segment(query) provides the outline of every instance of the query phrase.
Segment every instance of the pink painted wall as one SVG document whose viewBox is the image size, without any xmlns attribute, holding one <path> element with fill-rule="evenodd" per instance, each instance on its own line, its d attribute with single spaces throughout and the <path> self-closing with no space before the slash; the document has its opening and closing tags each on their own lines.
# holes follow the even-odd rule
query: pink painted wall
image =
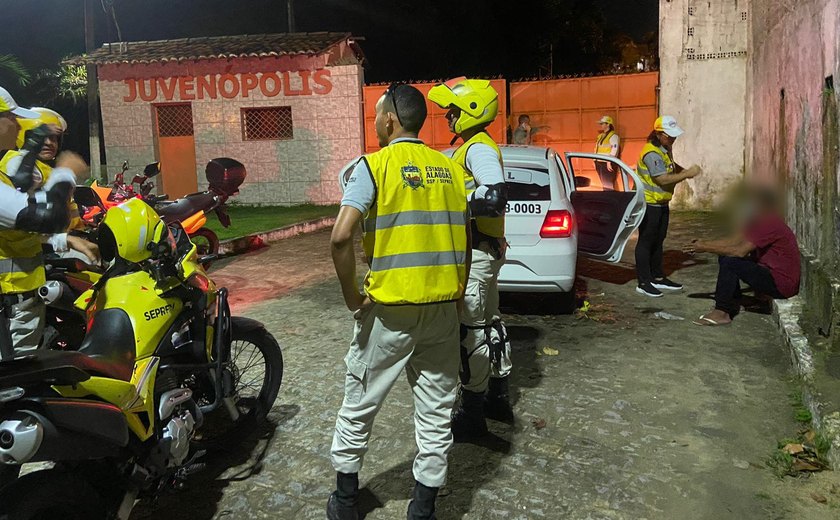
<svg viewBox="0 0 840 520">
<path fill-rule="evenodd" d="M 837 91 L 825 91 L 825 79 L 833 75 L 836 82 L 840 79 L 840 0 L 807 0 L 795 2 L 771 0 L 765 8 L 752 10 L 751 57 L 748 69 L 747 170 L 754 177 L 769 180 L 784 188 L 787 195 L 788 218 L 807 254 L 834 260 L 838 253 L 837 246 L 838 240 L 836 187 L 840 181 L 840 171 L 826 171 L 824 163 L 826 147 L 833 148 L 836 157 L 840 144 L 834 135 L 828 143 L 824 134 L 825 101 L 838 102 Z M 826 191 L 834 189 L 833 199 Z"/>
</svg>

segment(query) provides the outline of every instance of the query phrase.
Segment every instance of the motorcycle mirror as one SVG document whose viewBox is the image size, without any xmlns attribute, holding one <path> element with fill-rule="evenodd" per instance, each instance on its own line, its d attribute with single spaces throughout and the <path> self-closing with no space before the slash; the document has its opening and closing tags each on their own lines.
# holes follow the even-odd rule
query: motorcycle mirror
<svg viewBox="0 0 840 520">
<path fill-rule="evenodd" d="M 160 174 L 161 173 L 160 162 L 154 162 L 156 163 L 151 163 L 147 165 L 144 169 L 144 175 L 150 178 Z"/>
<path fill-rule="evenodd" d="M 86 207 L 103 207 L 101 199 L 97 193 L 90 186 L 77 186 L 74 192 L 74 200 L 78 205 Z"/>
</svg>

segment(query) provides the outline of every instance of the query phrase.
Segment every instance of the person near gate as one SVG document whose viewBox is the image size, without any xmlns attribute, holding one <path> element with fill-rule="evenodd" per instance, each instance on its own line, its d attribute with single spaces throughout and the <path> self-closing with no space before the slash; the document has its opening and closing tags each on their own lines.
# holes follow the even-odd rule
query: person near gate
<svg viewBox="0 0 840 520">
<path fill-rule="evenodd" d="M 715 306 L 713 310 L 699 317 L 694 323 L 698 325 L 715 326 L 730 324 L 741 308 L 741 282 L 745 283 L 758 294 L 777 299 L 787 299 L 799 293 L 801 269 L 799 249 L 795 235 L 779 214 L 776 194 L 768 187 L 753 187 L 749 192 L 743 208 L 741 227 L 733 236 L 718 240 L 695 240 L 683 247 L 683 251 L 691 256 L 700 251 L 719 255 L 719 270 L 715 293 Z"/>
<path fill-rule="evenodd" d="M 665 275 L 663 263 L 664 251 L 664 241 L 667 235 L 669 220 L 669 203 L 672 198 L 676 185 L 688 179 L 696 177 L 703 172 L 698 165 L 685 169 L 673 160 L 673 146 L 677 138 L 684 133 L 673 116 L 658 117 L 654 124 L 654 128 L 641 152 L 637 165 L 637 172 L 644 186 L 646 203 L 646 212 L 639 229 L 639 236 L 635 252 L 636 268 L 638 281 L 637 292 L 648 297 L 663 297 L 663 291 L 682 291 L 682 285 L 668 279 Z"/>
<path fill-rule="evenodd" d="M 619 158 L 620 152 L 620 138 L 615 129 L 614 119 L 610 116 L 604 115 L 597 123 L 599 127 L 599 134 L 596 141 L 595 149 L 594 153 Z M 603 190 L 618 190 L 618 186 L 617 171 L 613 164 L 605 161 L 595 161 L 595 165 Z"/>
<path fill-rule="evenodd" d="M 330 458 L 337 473 L 336 490 L 329 497 L 327 508 L 328 520 L 358 519 L 358 475 L 367 449 L 373 423 L 385 397 L 404 369 L 414 398 L 417 453 L 413 468 L 415 486 L 407 514 L 408 519 L 433 519 L 438 489 L 445 484 L 448 453 L 452 447 L 451 414 L 456 399 L 459 364 L 459 323 L 457 303 L 464 295 L 470 258 L 468 213 L 464 170 L 454 161 L 427 146 L 417 138 L 427 114 L 424 95 L 411 85 L 395 84 L 390 86 L 376 104 L 375 128 L 382 150 L 360 158 L 347 181 L 341 208 L 331 236 L 331 252 L 346 304 L 356 319 L 352 343 L 345 359 L 346 368 L 344 400 L 337 417 Z M 363 221 L 363 246 L 369 267 L 361 293 L 357 285 L 353 231 Z"/>
<path fill-rule="evenodd" d="M 21 158 L 0 172 L 0 302 L 9 325 L 13 347 L 18 354 L 38 347 L 43 333 L 44 306 L 36 291 L 45 281 L 42 251 L 43 234 L 63 233 L 70 222 L 69 206 L 77 175 L 83 175 L 88 167 L 78 155 L 66 152 L 58 156 L 54 169 L 46 176 L 35 168 L 37 156 L 45 145 L 61 129 L 48 125 L 30 129 Z M 22 126 L 17 118 L 39 120 L 41 113 L 20 108 L 7 90 L 0 88 L 0 147 L 5 150 L 15 148 Z"/>
<path fill-rule="evenodd" d="M 498 276 L 505 259 L 505 217 L 507 193 L 500 149 L 487 132 L 487 127 L 497 117 L 498 95 L 487 80 L 456 78 L 432 88 L 428 94 L 429 100 L 446 109 L 450 130 L 464 141 L 451 157 L 467 171 L 467 194 L 472 217 L 472 263 L 461 317 L 462 327 L 462 363 L 461 376 L 462 388 L 460 405 L 453 417 L 452 429 L 456 442 L 487 434 L 486 416 L 511 423 L 514 415 L 509 401 L 510 345 L 499 308 Z"/>
</svg>

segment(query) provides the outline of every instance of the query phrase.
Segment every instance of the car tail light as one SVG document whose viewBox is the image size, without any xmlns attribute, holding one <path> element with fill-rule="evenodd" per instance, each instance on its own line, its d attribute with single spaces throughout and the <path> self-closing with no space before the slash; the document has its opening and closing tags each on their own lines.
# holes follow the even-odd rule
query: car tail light
<svg viewBox="0 0 840 520">
<path fill-rule="evenodd" d="M 546 215 L 545 219 L 540 230 L 540 234 L 541 238 L 567 238 L 571 236 L 572 228 L 572 216 L 570 212 L 566 210 L 549 210 Z"/>
</svg>

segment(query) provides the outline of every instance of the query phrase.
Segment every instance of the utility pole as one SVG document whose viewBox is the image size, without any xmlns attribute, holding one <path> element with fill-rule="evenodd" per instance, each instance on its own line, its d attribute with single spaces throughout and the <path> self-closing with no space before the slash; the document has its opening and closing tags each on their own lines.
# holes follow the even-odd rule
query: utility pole
<svg viewBox="0 0 840 520">
<path fill-rule="evenodd" d="M 90 159 L 91 175 L 95 178 L 107 180 L 102 171 L 101 162 L 100 126 L 99 122 L 98 83 L 95 64 L 86 64 L 87 83 L 86 87 L 88 110 Z M 94 0 L 84 0 L 84 17 L 85 47 L 87 55 L 95 51 L 94 23 Z"/>
<path fill-rule="evenodd" d="M 294 9 L 293 4 L 293 0 L 286 0 L 287 5 L 288 33 L 294 33 L 295 31 Z"/>
</svg>

